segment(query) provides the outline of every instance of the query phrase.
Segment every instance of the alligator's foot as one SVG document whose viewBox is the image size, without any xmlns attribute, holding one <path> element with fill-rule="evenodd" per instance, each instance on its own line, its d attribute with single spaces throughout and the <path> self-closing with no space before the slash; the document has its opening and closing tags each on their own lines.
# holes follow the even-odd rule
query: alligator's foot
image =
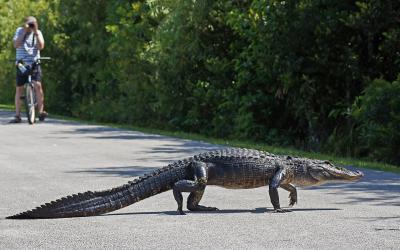
<svg viewBox="0 0 400 250">
<path fill-rule="evenodd" d="M 191 211 L 215 211 L 219 210 L 218 208 L 214 207 L 210 207 L 199 205 L 195 205 L 197 206 L 191 206 L 187 208 Z"/>
<path fill-rule="evenodd" d="M 297 195 L 292 193 L 290 193 L 289 196 L 290 200 L 289 205 L 289 207 L 293 207 L 296 202 L 297 204 Z"/>
<path fill-rule="evenodd" d="M 273 213 L 284 213 L 291 212 L 293 211 L 288 209 L 284 209 L 278 208 L 280 209 L 274 209 Z"/>
<path fill-rule="evenodd" d="M 186 215 L 185 211 L 184 213 L 183 210 L 179 209 L 177 210 L 179 215 Z"/>
</svg>

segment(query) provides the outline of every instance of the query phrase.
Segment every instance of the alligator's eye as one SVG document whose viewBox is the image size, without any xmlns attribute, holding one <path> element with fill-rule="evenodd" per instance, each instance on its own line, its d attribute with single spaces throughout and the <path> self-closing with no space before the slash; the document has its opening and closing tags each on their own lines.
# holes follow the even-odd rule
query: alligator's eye
<svg viewBox="0 0 400 250">
<path fill-rule="evenodd" d="M 324 161 L 324 163 L 329 165 L 332 166 L 334 165 L 329 161 Z"/>
</svg>

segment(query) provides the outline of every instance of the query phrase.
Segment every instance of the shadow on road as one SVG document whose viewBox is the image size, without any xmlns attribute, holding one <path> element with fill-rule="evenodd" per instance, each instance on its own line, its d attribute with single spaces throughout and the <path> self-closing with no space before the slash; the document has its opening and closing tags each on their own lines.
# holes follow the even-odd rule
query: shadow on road
<svg viewBox="0 0 400 250">
<path fill-rule="evenodd" d="M 398 216 L 391 216 L 383 217 L 385 216 L 375 217 L 354 217 L 354 218 L 367 221 L 379 221 L 388 220 L 392 220 L 400 222 L 400 215 Z"/>
<path fill-rule="evenodd" d="M 261 208 L 256 208 L 252 210 L 250 209 L 228 209 L 213 211 L 185 211 L 185 213 L 190 214 L 228 214 L 249 213 L 273 213 L 273 209 Z M 141 212 L 119 213 L 114 213 L 99 215 L 102 216 L 114 216 L 135 215 L 160 215 L 164 214 L 165 215 L 178 215 L 177 211 L 152 211 L 150 212 Z M 332 208 L 311 208 L 309 209 L 290 209 L 291 211 L 296 212 L 321 211 L 337 211 L 342 209 Z"/>
<path fill-rule="evenodd" d="M 95 168 L 87 170 L 72 171 L 68 171 L 65 173 L 86 173 L 90 174 L 107 175 L 126 177 L 134 177 L 141 176 L 157 169 L 159 168 L 153 168 L 138 166 L 128 166 L 124 167 L 117 167 L 99 168 Z"/>
<path fill-rule="evenodd" d="M 220 149 L 224 147 L 202 142 L 187 140 L 159 135 L 147 134 L 139 132 L 107 127 L 95 126 L 89 127 L 79 127 L 67 132 L 71 134 L 80 135 L 84 134 L 87 138 L 99 140 L 100 144 L 102 140 L 119 140 L 123 141 L 128 140 L 135 145 L 135 141 L 142 142 L 148 140 L 151 146 L 151 141 L 166 141 L 161 147 L 160 145 L 146 148 L 133 157 L 133 160 L 141 162 L 147 162 L 159 166 L 159 165 L 166 166 L 174 162 L 206 151 Z M 130 166 L 110 166 L 112 167 L 95 168 L 66 172 L 69 173 L 85 173 L 103 175 L 109 175 L 127 177 L 133 177 L 142 175 L 158 169 L 158 167 Z M 176 154 L 184 155 L 177 159 Z"/>
</svg>

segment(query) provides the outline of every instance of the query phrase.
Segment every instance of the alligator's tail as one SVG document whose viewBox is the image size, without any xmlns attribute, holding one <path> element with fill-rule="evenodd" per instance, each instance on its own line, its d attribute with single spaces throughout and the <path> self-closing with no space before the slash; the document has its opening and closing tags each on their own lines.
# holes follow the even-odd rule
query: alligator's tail
<svg viewBox="0 0 400 250">
<path fill-rule="evenodd" d="M 34 209 L 11 216 L 6 219 L 33 219 L 56 218 L 94 216 L 110 212 L 122 208 L 149 197 L 171 189 L 173 184 L 185 175 L 185 168 L 177 164 L 173 164 L 145 175 L 126 184 L 109 190 L 93 192 L 89 191 L 84 193 L 80 193 L 62 198 L 43 205 Z"/>
</svg>

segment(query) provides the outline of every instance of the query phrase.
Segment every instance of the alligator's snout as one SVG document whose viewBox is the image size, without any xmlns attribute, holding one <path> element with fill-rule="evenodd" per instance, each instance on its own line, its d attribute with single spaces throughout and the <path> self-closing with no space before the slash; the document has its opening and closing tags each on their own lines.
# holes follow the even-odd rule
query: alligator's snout
<svg viewBox="0 0 400 250">
<path fill-rule="evenodd" d="M 343 167 L 337 167 L 330 165 L 326 165 L 328 166 L 322 166 L 322 169 L 315 171 L 310 171 L 311 175 L 313 175 L 314 179 L 316 179 L 322 181 L 342 181 L 349 182 L 356 181 L 360 179 L 364 176 L 364 173 L 360 171 L 355 169 L 353 170 Z"/>
<path fill-rule="evenodd" d="M 364 173 L 358 170 L 352 171 L 352 173 L 351 175 L 350 173 L 346 179 L 351 180 L 349 181 L 354 181 L 358 180 L 364 176 Z"/>
</svg>

